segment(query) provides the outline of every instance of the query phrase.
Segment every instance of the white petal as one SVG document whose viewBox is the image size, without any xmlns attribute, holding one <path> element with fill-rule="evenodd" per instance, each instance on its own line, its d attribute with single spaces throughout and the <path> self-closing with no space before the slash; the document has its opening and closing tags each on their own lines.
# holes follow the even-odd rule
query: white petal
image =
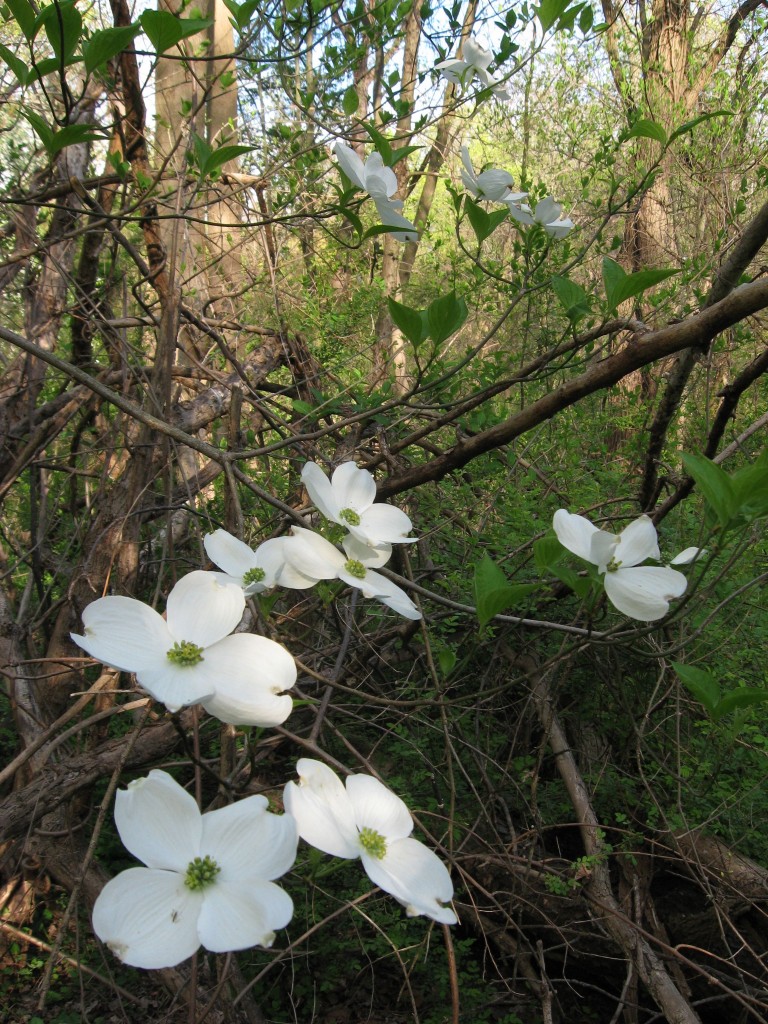
<svg viewBox="0 0 768 1024">
<path fill-rule="evenodd" d="M 184 884 L 183 876 L 176 873 L 142 868 L 133 868 L 119 874 L 106 885 L 95 902 L 92 920 L 94 932 L 120 960 L 131 966 L 152 969 L 173 967 L 194 954 L 200 945 L 197 924 L 203 899 L 202 894 L 190 891 Z"/>
<path fill-rule="evenodd" d="M 202 701 L 205 711 L 222 721 L 236 725 L 249 725 L 272 727 L 283 723 L 292 711 L 292 698 L 284 692 L 295 685 L 297 673 L 293 657 L 280 645 L 266 638 L 249 634 L 233 634 L 205 651 L 205 666 L 215 684 L 213 695 Z"/>
<path fill-rule="evenodd" d="M 226 884 L 247 886 L 260 880 L 275 880 L 291 869 L 295 861 L 298 839 L 295 821 L 290 815 L 276 815 L 267 810 L 268 800 L 262 796 L 253 796 L 203 815 L 203 834 L 200 845 L 201 853 L 211 856 L 222 870 L 216 878 Z"/>
<path fill-rule="evenodd" d="M 553 527 L 559 541 L 568 550 L 587 561 L 591 561 L 591 541 L 594 534 L 598 532 L 598 528 L 584 517 L 569 513 L 564 508 L 555 512 L 553 519 Z"/>
<path fill-rule="evenodd" d="M 203 654 L 201 662 L 195 665 L 187 666 L 175 664 L 166 657 L 158 666 L 137 671 L 136 676 L 139 683 L 154 699 L 164 704 L 172 712 L 176 712 L 182 707 L 198 703 L 212 695 L 216 687 L 216 679 L 212 676 L 206 663 L 207 649 Z"/>
<path fill-rule="evenodd" d="M 257 945 L 268 947 L 273 943 L 276 929 L 284 927 L 290 922 L 293 914 L 293 904 L 291 898 L 280 887 L 269 881 L 254 882 L 247 888 L 237 884 L 233 885 L 218 881 L 204 892 L 204 899 L 198 922 L 198 927 L 201 943 L 210 951 L 220 953 L 247 948 Z"/>
<path fill-rule="evenodd" d="M 635 566 L 649 558 L 659 559 L 660 555 L 656 530 L 650 518 L 646 515 L 642 515 L 626 527 L 619 536 L 614 555 L 615 560 L 625 567 Z"/>
<path fill-rule="evenodd" d="M 353 582 L 353 578 L 341 571 L 340 577 L 352 585 L 359 586 L 365 597 L 376 599 L 405 617 L 414 620 L 422 618 L 422 614 L 405 592 L 393 582 L 380 574 L 369 570 L 362 581 Z"/>
<path fill-rule="evenodd" d="M 358 561 L 368 568 L 379 568 L 385 565 L 391 556 L 392 548 L 391 544 L 372 545 L 365 542 L 353 534 L 349 534 L 342 540 L 342 546 L 350 559 Z"/>
<path fill-rule="evenodd" d="M 604 582 L 607 596 L 614 606 L 628 617 L 641 621 L 654 621 L 662 617 L 667 613 L 670 599 L 683 595 L 687 586 L 686 577 L 675 570 L 664 567 L 644 567 L 622 568 L 614 572 L 605 573 Z"/>
<path fill-rule="evenodd" d="M 350 775 L 346 781 L 346 789 L 354 814 L 354 819 L 358 829 L 371 828 L 387 839 L 400 839 L 410 835 L 413 829 L 412 817 L 405 803 L 380 781 L 369 775 Z"/>
<path fill-rule="evenodd" d="M 124 846 L 135 856 L 150 868 L 185 872 L 188 864 L 199 854 L 202 831 L 201 815 L 195 799 L 166 772 L 154 769 L 147 777 L 135 780 L 124 790 L 117 790 L 114 815 L 117 829 Z"/>
<path fill-rule="evenodd" d="M 534 216 L 536 221 L 541 224 L 545 225 L 557 220 L 561 215 L 562 211 L 562 207 L 554 201 L 551 196 L 539 201 L 536 206 Z"/>
<path fill-rule="evenodd" d="M 364 469 L 357 467 L 354 462 L 346 462 L 339 465 L 335 470 L 330 481 L 340 509 L 350 508 L 361 514 L 375 501 L 376 493 L 376 483 L 371 473 Z"/>
<path fill-rule="evenodd" d="M 556 239 L 565 238 L 575 225 L 573 221 L 569 218 L 562 219 L 545 225 L 545 231 L 552 237 Z"/>
<path fill-rule="evenodd" d="M 384 165 L 383 159 L 378 152 L 374 152 L 367 160 L 365 166 L 365 188 L 373 198 L 389 199 L 397 189 L 398 183 L 394 171 L 389 167 Z"/>
<path fill-rule="evenodd" d="M 493 59 L 493 53 L 488 50 L 472 38 L 468 38 L 464 43 L 463 50 L 463 59 L 475 68 L 487 69 Z"/>
<path fill-rule="evenodd" d="M 436 70 L 440 70 L 441 74 L 446 80 L 455 85 L 459 85 L 463 84 L 464 77 L 469 70 L 469 64 L 462 60 L 455 58 L 451 58 L 433 65 Z"/>
<path fill-rule="evenodd" d="M 335 522 L 340 511 L 343 506 L 339 504 L 338 498 L 330 481 L 319 465 L 310 461 L 304 467 L 301 474 L 301 479 L 313 503 L 324 517 Z"/>
<path fill-rule="evenodd" d="M 204 547 L 211 561 L 230 576 L 241 579 L 244 573 L 249 569 L 258 565 L 255 553 L 249 546 L 223 529 L 219 529 L 204 537 Z"/>
<path fill-rule="evenodd" d="M 509 190 L 509 186 L 513 185 L 513 179 L 511 174 L 503 170 L 490 169 L 483 172 L 478 176 L 477 181 L 478 186 L 482 194 L 488 199 L 494 201 L 503 201 Z"/>
<path fill-rule="evenodd" d="M 215 643 L 230 633 L 239 624 L 245 605 L 245 598 L 241 588 L 233 584 L 224 583 L 216 574 L 198 570 L 191 572 L 178 581 L 168 596 L 166 613 L 168 628 L 176 640 L 191 642 L 203 648 Z"/>
<path fill-rule="evenodd" d="M 526 226 L 532 225 L 534 222 L 530 207 L 525 204 L 519 205 L 508 197 L 505 202 L 509 209 L 510 216 L 515 220 Z"/>
<path fill-rule="evenodd" d="M 598 530 L 591 535 L 590 554 L 590 561 L 597 566 L 600 573 L 605 573 L 610 562 L 611 563 L 615 556 L 616 548 L 618 544 L 618 537 L 611 533 L 602 530 Z"/>
<path fill-rule="evenodd" d="M 328 540 L 312 531 L 299 527 L 293 527 L 289 543 L 284 548 L 287 562 L 305 576 L 316 580 L 336 578 L 345 561 L 344 556 Z"/>
<path fill-rule="evenodd" d="M 389 843 L 384 858 L 376 859 L 363 851 L 362 858 L 363 867 L 372 881 L 397 899 L 406 909 L 408 916 L 425 915 L 441 923 L 455 924 L 457 919 L 453 911 L 445 905 L 453 899 L 453 886 L 447 869 L 434 852 L 415 839 L 405 838 Z"/>
<path fill-rule="evenodd" d="M 375 546 L 388 543 L 414 543 L 418 538 L 407 536 L 413 526 L 407 514 L 397 507 L 383 503 L 378 503 L 371 506 L 362 513 L 359 526 L 349 526 L 349 531 L 370 545 Z"/>
<path fill-rule="evenodd" d="M 463 165 L 461 175 L 465 186 L 476 195 L 477 182 L 476 177 L 467 146 L 463 145 L 460 150 L 461 158 Z"/>
<path fill-rule="evenodd" d="M 284 804 L 287 811 L 296 821 L 299 836 L 311 845 L 331 855 L 346 858 L 356 858 L 361 854 L 352 806 L 344 786 L 332 770 L 321 762 L 311 759 L 300 759 L 297 764 L 300 784 L 289 782 L 284 788 Z"/>
<path fill-rule="evenodd" d="M 365 190 L 365 172 L 363 163 L 361 159 L 353 149 L 339 140 L 334 147 L 334 154 L 338 161 L 341 168 L 354 185 Z"/>
<path fill-rule="evenodd" d="M 682 551 L 671 560 L 670 565 L 680 565 L 689 564 L 694 561 L 703 556 L 707 553 L 706 549 L 702 549 L 697 547 L 688 547 Z"/>
<path fill-rule="evenodd" d="M 391 233 L 396 234 L 398 240 L 405 244 L 417 241 L 419 236 L 414 224 L 401 215 L 393 205 L 391 201 L 385 201 L 381 199 L 374 199 L 377 211 L 382 224 L 393 229 Z"/>
<path fill-rule="evenodd" d="M 91 656 L 113 667 L 127 671 L 137 671 L 143 668 L 156 666 L 165 660 L 167 650 L 173 646 L 173 639 L 164 620 L 157 612 L 141 602 L 131 598 L 120 596 L 108 596 L 95 601 L 86 607 L 83 613 L 84 635 L 71 634 L 72 639 Z"/>
<path fill-rule="evenodd" d="M 284 547 L 287 538 L 280 537 L 266 540 L 255 550 L 256 562 L 256 567 L 263 569 L 265 576 L 260 585 L 263 590 L 274 586 L 285 566 L 286 562 Z M 250 588 L 246 588 L 247 595 Z"/>
</svg>

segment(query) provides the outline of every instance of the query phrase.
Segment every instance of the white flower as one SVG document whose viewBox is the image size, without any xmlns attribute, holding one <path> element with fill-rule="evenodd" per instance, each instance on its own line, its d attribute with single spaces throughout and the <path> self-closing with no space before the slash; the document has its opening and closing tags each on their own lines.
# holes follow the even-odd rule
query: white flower
<svg viewBox="0 0 768 1024">
<path fill-rule="evenodd" d="M 398 240 L 405 244 L 418 241 L 419 236 L 414 224 L 402 215 L 399 211 L 402 207 L 401 201 L 373 199 L 382 224 L 393 229 L 389 234 L 395 234 Z"/>
<path fill-rule="evenodd" d="M 116 795 L 115 820 L 123 844 L 147 866 L 127 869 L 108 882 L 95 902 L 92 925 L 97 936 L 127 965 L 144 968 L 173 967 L 194 954 L 200 945 L 217 953 L 273 944 L 276 929 L 286 926 L 294 913 L 291 898 L 272 881 L 289 871 L 295 861 L 298 839 L 294 820 L 288 815 L 277 816 L 267 811 L 268 800 L 258 795 L 201 815 L 194 799 L 168 773 L 153 769 L 147 778 L 134 781 Z"/>
<path fill-rule="evenodd" d="M 246 596 L 257 594 L 274 587 L 285 564 L 283 549 L 284 538 L 276 538 L 265 541 L 254 551 L 247 545 L 223 529 L 219 529 L 204 537 L 205 549 L 211 561 L 223 570 L 223 578 L 242 587 Z"/>
<path fill-rule="evenodd" d="M 338 141 L 333 150 L 343 171 L 355 186 L 367 192 L 373 198 L 381 223 L 395 229 L 395 233 L 399 240 L 405 243 L 417 240 L 418 236 L 414 225 L 402 215 L 403 202 L 392 198 L 398 186 L 396 174 L 384 164 L 381 155 L 374 151 L 364 163 L 353 149 L 342 142 Z"/>
<path fill-rule="evenodd" d="M 407 537 L 412 525 L 408 516 L 398 508 L 382 503 L 374 504 L 376 493 L 376 485 L 372 475 L 366 470 L 358 468 L 353 462 L 346 462 L 337 467 L 330 480 L 317 464 L 310 462 L 304 466 L 301 478 L 313 503 L 326 518 L 343 526 L 364 543 L 374 547 L 384 544 L 415 542 L 416 538 Z"/>
<path fill-rule="evenodd" d="M 527 193 L 514 193 L 510 190 L 513 183 L 512 175 L 505 170 L 489 169 L 476 174 L 467 147 L 462 145 L 460 153 L 463 165 L 461 172 L 462 181 L 466 189 L 478 200 L 485 200 L 516 204 L 526 197 Z"/>
<path fill-rule="evenodd" d="M 360 590 L 365 598 L 374 598 L 407 618 L 415 620 L 422 617 L 420 612 L 402 589 L 385 577 L 370 570 L 384 565 L 391 555 L 391 545 L 385 544 L 374 546 L 366 544 L 350 534 L 342 542 L 347 557 L 326 539 L 310 530 L 293 526 L 290 542 L 286 547 L 286 555 L 290 563 L 304 574 L 319 580 L 339 579 Z"/>
<path fill-rule="evenodd" d="M 410 836 L 414 826 L 411 815 L 403 801 L 377 780 L 367 775 L 350 775 L 346 781 L 346 788 L 330 768 L 315 759 L 299 759 L 297 766 L 300 784 L 288 783 L 284 791 L 285 808 L 296 820 L 300 836 L 311 845 L 331 855 L 347 859 L 360 858 L 365 871 L 374 883 L 397 899 L 406 909 L 408 916 L 425 915 L 441 923 L 454 924 L 457 920 L 455 913 L 445 905 L 453 899 L 453 886 L 447 869 L 434 852 Z"/>
<path fill-rule="evenodd" d="M 597 566 L 599 573 L 603 574 L 606 593 L 612 604 L 625 615 L 643 621 L 653 621 L 662 617 L 668 612 L 670 600 L 681 596 L 686 591 L 687 581 L 683 574 L 668 567 L 642 566 L 638 564 L 648 558 L 660 559 L 655 527 L 647 515 L 643 515 L 625 528 L 619 536 L 600 530 L 585 518 L 560 509 L 554 514 L 553 527 L 560 543 L 574 554 Z"/>
<path fill-rule="evenodd" d="M 677 555 L 670 561 L 669 565 L 683 565 L 691 563 L 707 554 L 707 549 L 695 547 L 688 547 Z"/>
<path fill-rule="evenodd" d="M 561 218 L 563 208 L 549 196 L 537 203 L 533 216 L 535 221 L 543 226 L 545 231 L 551 236 L 557 239 L 564 238 L 574 226 L 574 222 L 569 218 Z"/>
<path fill-rule="evenodd" d="M 135 673 L 140 686 L 172 711 L 200 701 L 210 714 L 225 722 L 240 725 L 274 726 L 283 723 L 292 710 L 292 699 L 282 691 L 292 688 L 296 679 L 295 662 L 285 648 L 264 637 L 247 634 L 229 635 L 241 619 L 245 602 L 242 588 L 214 573 L 195 571 L 180 579 L 167 597 L 166 620 L 150 607 L 133 598 L 114 596 L 99 598 L 83 611 L 84 636 L 72 634 L 72 639 L 91 656 L 115 668 Z"/>
<path fill-rule="evenodd" d="M 485 88 L 491 88 L 493 94 L 500 99 L 509 100 L 510 96 L 503 84 L 499 82 L 498 78 L 487 70 L 493 60 L 493 54 L 472 38 L 468 38 L 463 45 L 463 59 L 453 58 L 437 63 L 434 68 L 439 70 L 445 79 L 455 85 L 468 86 L 476 76 Z"/>
</svg>

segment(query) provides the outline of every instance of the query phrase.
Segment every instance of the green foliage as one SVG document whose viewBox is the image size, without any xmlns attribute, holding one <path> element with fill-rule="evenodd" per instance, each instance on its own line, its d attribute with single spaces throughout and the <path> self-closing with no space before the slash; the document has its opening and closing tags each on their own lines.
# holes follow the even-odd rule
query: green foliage
<svg viewBox="0 0 768 1024">
<path fill-rule="evenodd" d="M 674 269 L 642 270 L 628 275 L 618 263 L 608 257 L 604 257 L 602 264 L 603 283 L 605 288 L 607 307 L 609 311 L 615 311 L 622 302 L 641 294 L 660 282 L 681 272 Z"/>
<path fill-rule="evenodd" d="M 179 18 L 168 11 L 156 10 L 145 10 L 139 20 L 142 29 L 147 36 L 158 55 L 166 52 L 184 39 L 195 35 L 201 32 L 212 24 L 212 18 Z"/>
</svg>

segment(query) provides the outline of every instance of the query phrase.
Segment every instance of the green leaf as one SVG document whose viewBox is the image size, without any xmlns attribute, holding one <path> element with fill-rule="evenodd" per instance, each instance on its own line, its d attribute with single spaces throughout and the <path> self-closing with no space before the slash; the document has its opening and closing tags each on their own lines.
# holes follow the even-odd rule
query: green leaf
<svg viewBox="0 0 768 1024">
<path fill-rule="evenodd" d="M 565 12 L 569 4 L 570 0 L 542 0 L 539 6 L 533 8 L 540 22 L 543 32 L 547 32 L 561 17 Z"/>
<path fill-rule="evenodd" d="M 489 214 L 482 209 L 478 203 L 466 195 L 465 200 L 465 211 L 480 244 L 508 217 L 508 210 L 499 210 Z"/>
<path fill-rule="evenodd" d="M 450 648 L 443 647 L 437 649 L 436 654 L 438 663 L 441 673 L 444 678 L 448 677 L 455 666 L 457 661 L 457 656 L 455 651 Z"/>
<path fill-rule="evenodd" d="M 402 304 L 391 298 L 388 298 L 388 306 L 390 315 L 393 322 L 407 339 L 416 347 L 427 337 L 427 327 L 424 317 L 421 312 Z"/>
<path fill-rule="evenodd" d="M 534 561 L 537 568 L 541 573 L 552 571 L 554 566 L 559 563 L 565 554 L 565 549 L 554 533 L 549 533 L 534 542 L 533 547 Z"/>
<path fill-rule="evenodd" d="M 42 25 L 45 30 L 47 38 L 60 65 L 68 63 L 80 43 L 82 32 L 82 18 L 76 7 L 74 1 L 52 4 L 42 9 L 36 18 L 36 31 Z"/>
<path fill-rule="evenodd" d="M 702 704 L 711 715 L 720 701 L 720 685 L 709 670 L 701 669 L 673 661 L 672 667 L 685 686 L 698 701 Z"/>
<path fill-rule="evenodd" d="M 31 41 L 34 37 L 37 31 L 35 10 L 28 0 L 4 0 L 7 6 L 27 41 Z"/>
<path fill-rule="evenodd" d="M 592 588 L 592 582 L 589 576 L 579 576 L 577 572 L 572 569 L 565 566 L 555 565 L 550 567 L 550 572 L 573 591 L 576 596 L 582 599 L 587 595 Z"/>
<path fill-rule="evenodd" d="M 389 166 L 394 167 L 398 162 L 406 157 L 411 153 L 421 150 L 424 147 L 415 145 L 413 146 L 403 146 L 392 150 L 391 162 L 390 162 Z"/>
<path fill-rule="evenodd" d="M 730 477 L 733 488 L 736 503 L 739 513 L 748 524 L 768 515 L 768 449 L 766 447 L 755 462 L 736 471 Z"/>
<path fill-rule="evenodd" d="M 603 274 L 608 310 L 615 310 L 620 304 L 628 299 L 640 294 L 656 284 L 681 272 L 674 269 L 642 270 L 629 275 L 614 261 L 607 257 L 603 257 Z"/>
<path fill-rule="evenodd" d="M 720 467 L 703 455 L 683 454 L 682 461 L 688 474 L 693 478 L 697 486 L 716 515 L 721 526 L 725 527 L 732 521 L 737 512 L 738 506 L 736 495 L 730 478 Z"/>
<path fill-rule="evenodd" d="M 306 416 L 311 415 L 315 408 L 308 402 L 298 399 L 294 399 L 291 404 L 293 409 L 301 415 Z"/>
<path fill-rule="evenodd" d="M 342 100 L 342 108 L 345 115 L 350 116 L 356 113 L 359 106 L 359 97 L 355 85 L 350 85 L 345 91 Z"/>
<path fill-rule="evenodd" d="M 594 16 L 591 3 L 586 4 L 579 17 L 579 30 L 585 35 L 590 31 L 593 26 L 594 20 Z"/>
<path fill-rule="evenodd" d="M 713 720 L 718 721 L 727 714 L 735 710 L 760 703 L 768 702 L 768 690 L 755 688 L 744 687 L 728 692 L 717 704 L 712 713 Z"/>
<path fill-rule="evenodd" d="M 84 124 L 68 125 L 54 134 L 50 143 L 46 148 L 50 156 L 54 156 L 68 146 L 104 138 L 104 131 L 95 126 Z"/>
<path fill-rule="evenodd" d="M 733 112 L 728 110 L 719 110 L 700 115 L 693 119 L 686 122 L 677 129 L 673 131 L 669 138 L 669 142 L 671 142 L 684 134 L 690 132 L 701 123 L 717 117 L 733 116 Z"/>
<path fill-rule="evenodd" d="M 373 142 L 376 149 L 382 157 L 383 161 L 387 166 L 391 165 L 393 157 L 393 151 L 389 142 L 385 136 L 369 123 L 364 122 L 363 126 L 366 131 Z"/>
<path fill-rule="evenodd" d="M 453 291 L 449 295 L 437 299 L 431 303 L 426 312 L 430 336 L 437 345 L 459 330 L 468 317 L 468 308 L 463 298 L 458 299 Z"/>
<path fill-rule="evenodd" d="M 126 181 L 130 169 L 130 163 L 122 159 L 120 153 L 116 152 L 110 152 L 107 158 L 109 163 L 113 168 L 122 181 Z"/>
<path fill-rule="evenodd" d="M 565 277 L 553 276 L 551 280 L 553 289 L 565 312 L 566 317 L 574 324 L 590 312 L 590 307 L 587 295 L 583 288 Z"/>
<path fill-rule="evenodd" d="M 33 111 L 24 111 L 24 116 L 40 139 L 46 151 L 50 153 L 54 132 L 43 118 Z"/>
<path fill-rule="evenodd" d="M 0 57 L 5 62 L 20 84 L 27 84 L 28 78 L 28 67 L 26 62 L 17 57 L 4 45 L 0 44 Z"/>
<path fill-rule="evenodd" d="M 183 39 L 199 33 L 212 24 L 212 18 L 181 19 L 166 11 L 146 10 L 139 19 L 142 28 L 150 41 L 157 54 L 164 53 Z"/>
<path fill-rule="evenodd" d="M 481 628 L 496 615 L 518 603 L 538 588 L 536 584 L 509 584 L 504 574 L 488 555 L 484 554 L 483 558 L 476 568 L 474 578 L 474 588 L 476 611 Z"/>
<path fill-rule="evenodd" d="M 104 29 L 95 31 L 83 44 L 82 51 L 86 71 L 90 73 L 105 66 L 113 58 L 127 48 L 142 28 L 137 22 L 131 25 Z"/>
<path fill-rule="evenodd" d="M 261 6 L 262 0 L 248 0 L 240 5 L 232 0 L 223 0 L 225 5 L 232 15 L 231 21 L 241 34 L 249 27 L 254 13 Z M 275 31 L 279 36 L 279 31 L 276 26 Z"/>
<path fill-rule="evenodd" d="M 664 147 L 667 143 L 667 134 L 663 127 L 658 123 L 652 120 L 646 119 L 641 119 L 634 123 L 632 127 L 625 137 L 628 140 L 634 138 L 649 138 L 657 141 Z"/>
<path fill-rule="evenodd" d="M 206 176 L 215 172 L 227 162 L 247 153 L 251 152 L 257 147 L 242 145 L 224 145 L 211 152 L 209 156 L 206 171 Z"/>
</svg>

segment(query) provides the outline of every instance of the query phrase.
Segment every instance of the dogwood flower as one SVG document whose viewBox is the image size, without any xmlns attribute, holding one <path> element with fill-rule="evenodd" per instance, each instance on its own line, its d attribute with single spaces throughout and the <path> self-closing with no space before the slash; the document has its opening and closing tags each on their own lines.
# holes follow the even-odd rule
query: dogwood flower
<svg viewBox="0 0 768 1024">
<path fill-rule="evenodd" d="M 514 193 L 510 190 L 513 183 L 512 175 L 505 170 L 489 169 L 476 174 L 467 147 L 462 145 L 460 152 L 463 166 L 461 170 L 461 178 L 466 189 L 477 199 L 517 204 L 521 200 L 526 197 L 527 193 Z"/>
<path fill-rule="evenodd" d="M 471 37 L 464 41 L 462 58 L 455 57 L 438 63 L 434 66 L 447 81 L 455 85 L 468 86 L 476 76 L 485 88 L 490 88 L 493 94 L 500 99 L 509 100 L 510 96 L 505 87 L 496 76 L 487 70 L 493 60 L 493 54 Z"/>
<path fill-rule="evenodd" d="M 275 586 L 277 578 L 285 563 L 283 552 L 283 538 L 270 539 L 262 543 L 256 551 L 223 529 L 219 529 L 204 537 L 204 547 L 211 561 L 221 569 L 223 579 L 241 586 L 246 596 L 257 594 Z"/>
<path fill-rule="evenodd" d="M 691 563 L 707 554 L 707 550 L 695 546 L 686 548 L 673 558 L 670 561 L 669 565 L 683 565 Z"/>
<path fill-rule="evenodd" d="M 317 463 L 309 462 L 303 468 L 301 479 L 313 503 L 326 518 L 343 526 L 364 543 L 374 547 L 384 544 L 415 542 L 416 538 L 407 536 L 412 524 L 408 516 L 398 508 L 382 503 L 374 504 L 376 493 L 376 485 L 372 475 L 366 470 L 359 468 L 352 462 L 343 463 L 335 469 L 330 480 Z"/>
<path fill-rule="evenodd" d="M 391 554 L 391 544 L 367 545 L 354 536 L 348 534 L 343 541 L 345 555 L 321 535 L 299 527 L 293 527 L 290 545 L 286 545 L 286 556 L 301 572 L 318 580 L 339 579 L 351 586 L 360 589 L 365 598 L 374 598 L 407 618 L 415 620 L 422 618 L 421 613 L 402 589 L 385 577 L 371 570 L 385 564 Z"/>
<path fill-rule="evenodd" d="M 374 152 L 364 162 L 353 149 L 339 140 L 335 145 L 334 152 L 341 168 L 354 185 L 368 193 L 373 199 L 382 224 L 393 228 L 398 238 L 405 243 L 417 240 L 418 236 L 414 225 L 402 215 L 403 202 L 392 198 L 399 185 L 393 170 L 384 164 L 382 157 L 378 152 Z"/>
<path fill-rule="evenodd" d="M 543 226 L 545 231 L 552 237 L 559 239 L 564 238 L 574 226 L 574 222 L 569 218 L 562 218 L 562 206 L 556 202 L 549 196 L 537 203 L 533 216 L 534 220 Z"/>
<path fill-rule="evenodd" d="M 660 555 L 655 527 L 647 515 L 643 515 L 629 525 L 617 536 L 601 530 L 585 518 L 560 509 L 554 515 L 553 526 L 559 541 L 568 550 L 596 566 L 600 574 L 604 574 L 604 584 L 607 597 L 618 610 L 631 618 L 643 621 L 653 621 L 662 617 L 668 612 L 670 600 L 681 596 L 686 591 L 687 581 L 683 574 L 666 566 L 639 566 L 647 558 L 659 559 Z"/>
<path fill-rule="evenodd" d="M 284 806 L 296 821 L 300 838 L 327 854 L 348 859 L 360 858 L 369 879 L 404 905 L 408 916 L 425 915 L 443 924 L 456 924 L 457 918 L 452 909 L 445 905 L 453 899 L 453 886 L 447 869 L 434 852 L 412 837 L 413 821 L 405 803 L 374 777 L 362 774 L 347 776 L 346 787 L 329 767 L 314 759 L 300 759 L 297 764 L 299 785 L 289 781 L 284 790 Z"/>
<path fill-rule="evenodd" d="M 194 799 L 166 771 L 152 770 L 147 778 L 136 780 L 116 795 L 115 822 L 123 843 L 146 867 L 130 868 L 109 881 L 95 902 L 92 921 L 95 933 L 121 961 L 131 966 L 145 968 L 173 967 L 194 954 L 201 944 L 211 952 L 228 952 L 257 945 L 272 946 L 276 929 L 287 926 L 293 915 L 292 899 L 273 881 L 292 868 L 299 840 L 293 818 L 269 813 L 265 796 L 252 796 L 231 805 L 201 815 Z"/>
<path fill-rule="evenodd" d="M 214 573 L 195 571 L 180 579 L 168 596 L 165 619 L 152 608 L 135 599 L 121 596 L 102 597 L 87 606 L 83 613 L 84 635 L 71 634 L 73 640 L 93 657 L 117 669 L 135 673 L 141 687 L 172 711 L 200 701 L 208 712 L 226 723 L 241 725 L 273 726 L 283 723 L 292 710 L 292 698 L 283 692 L 294 685 L 297 673 L 294 659 L 282 646 L 267 638 L 243 633 L 230 635 L 242 617 L 245 601 L 242 588 Z"/>
</svg>

